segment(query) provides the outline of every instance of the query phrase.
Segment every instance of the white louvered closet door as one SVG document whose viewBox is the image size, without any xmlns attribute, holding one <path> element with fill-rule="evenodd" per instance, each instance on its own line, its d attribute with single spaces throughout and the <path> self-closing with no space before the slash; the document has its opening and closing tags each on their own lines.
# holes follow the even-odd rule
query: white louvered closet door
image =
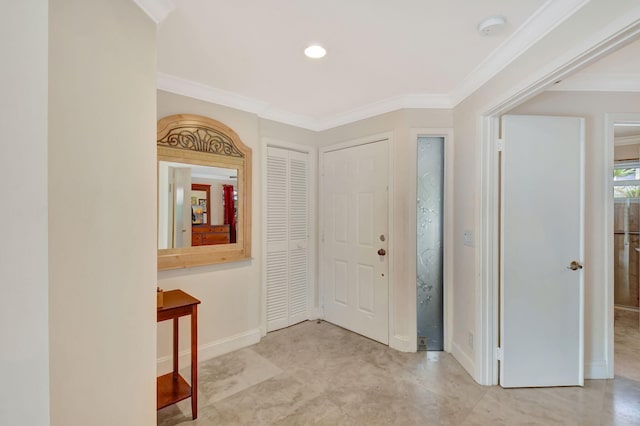
<svg viewBox="0 0 640 426">
<path fill-rule="evenodd" d="M 308 319 L 307 298 L 309 281 L 308 266 L 309 251 L 308 242 L 309 217 L 308 212 L 308 187 L 309 175 L 308 154 L 279 148 L 267 147 L 267 248 L 266 269 L 267 291 L 267 331 L 273 331 Z"/>
</svg>

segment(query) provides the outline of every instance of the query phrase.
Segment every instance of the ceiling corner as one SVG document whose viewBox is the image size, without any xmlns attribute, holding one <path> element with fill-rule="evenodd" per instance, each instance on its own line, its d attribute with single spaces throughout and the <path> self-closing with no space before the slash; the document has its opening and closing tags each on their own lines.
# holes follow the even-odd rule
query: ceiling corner
<svg viewBox="0 0 640 426">
<path fill-rule="evenodd" d="M 161 23 L 176 7 L 176 4 L 174 0 L 133 0 L 136 5 L 142 10 L 157 24 Z"/>
</svg>

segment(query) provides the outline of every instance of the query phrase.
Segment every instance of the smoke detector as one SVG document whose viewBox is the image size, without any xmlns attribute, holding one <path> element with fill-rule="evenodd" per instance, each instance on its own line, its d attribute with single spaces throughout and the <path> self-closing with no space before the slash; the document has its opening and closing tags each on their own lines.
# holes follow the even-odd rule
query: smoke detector
<svg viewBox="0 0 640 426">
<path fill-rule="evenodd" d="M 492 16 L 485 19 L 480 22 L 477 29 L 479 33 L 483 36 L 487 36 L 492 35 L 497 33 L 505 27 L 506 21 L 506 17 L 499 15 L 495 15 L 497 16 Z"/>
</svg>

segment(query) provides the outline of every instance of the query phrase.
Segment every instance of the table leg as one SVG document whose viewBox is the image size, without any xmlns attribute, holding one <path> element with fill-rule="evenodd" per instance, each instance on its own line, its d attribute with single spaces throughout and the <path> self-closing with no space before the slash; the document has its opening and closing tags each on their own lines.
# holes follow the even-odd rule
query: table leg
<svg viewBox="0 0 640 426">
<path fill-rule="evenodd" d="M 194 421 L 197 417 L 197 387 L 198 389 L 197 380 L 197 371 L 198 367 L 197 356 L 198 347 L 197 340 L 197 305 L 193 305 L 191 319 L 191 392 L 192 414 Z"/>
<path fill-rule="evenodd" d="M 177 317 L 173 319 L 173 372 L 174 376 L 179 373 L 178 344 L 179 339 L 178 338 L 178 330 L 179 330 L 178 326 L 179 322 L 177 321 L 179 320 Z"/>
</svg>

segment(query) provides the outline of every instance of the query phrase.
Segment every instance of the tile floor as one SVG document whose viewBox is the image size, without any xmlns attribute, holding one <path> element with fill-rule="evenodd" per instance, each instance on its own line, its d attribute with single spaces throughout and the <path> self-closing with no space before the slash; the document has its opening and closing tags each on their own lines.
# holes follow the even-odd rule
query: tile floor
<svg viewBox="0 0 640 426">
<path fill-rule="evenodd" d="M 158 424 L 162 426 L 255 425 L 529 425 L 640 425 L 640 361 L 638 313 L 616 312 L 617 325 L 616 330 L 616 360 L 620 369 L 615 380 L 588 380 L 584 387 L 523 389 L 478 386 L 452 356 L 443 352 L 402 353 L 325 322 L 307 322 L 269 334 L 258 344 L 199 364 L 199 419 L 191 422 L 190 399 L 158 411 Z"/>
</svg>

